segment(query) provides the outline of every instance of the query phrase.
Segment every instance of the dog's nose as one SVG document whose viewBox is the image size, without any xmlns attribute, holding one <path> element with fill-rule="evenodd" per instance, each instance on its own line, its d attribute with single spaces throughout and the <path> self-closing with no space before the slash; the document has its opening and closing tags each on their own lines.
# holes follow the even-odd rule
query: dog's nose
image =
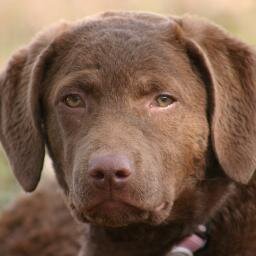
<svg viewBox="0 0 256 256">
<path fill-rule="evenodd" d="M 132 167 L 128 157 L 122 155 L 114 154 L 104 155 L 95 157 L 90 160 L 88 166 L 88 172 L 95 186 L 102 189 L 117 188 L 122 188 L 126 184 L 128 179 L 131 175 L 133 171 L 132 172 Z"/>
</svg>

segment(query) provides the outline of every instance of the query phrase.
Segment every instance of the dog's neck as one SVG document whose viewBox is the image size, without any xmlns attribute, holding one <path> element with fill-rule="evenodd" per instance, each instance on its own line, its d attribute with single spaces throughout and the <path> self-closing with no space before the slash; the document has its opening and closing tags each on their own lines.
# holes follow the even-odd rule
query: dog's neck
<svg viewBox="0 0 256 256">
<path fill-rule="evenodd" d="M 183 237 L 189 234 L 189 229 L 182 227 L 183 226 L 174 224 L 158 226 L 153 226 L 142 224 L 121 228 L 106 228 L 89 225 L 87 231 L 80 256 L 96 256 L 109 255 L 122 256 L 139 255 L 137 256 L 164 255 L 177 242 Z"/>
</svg>

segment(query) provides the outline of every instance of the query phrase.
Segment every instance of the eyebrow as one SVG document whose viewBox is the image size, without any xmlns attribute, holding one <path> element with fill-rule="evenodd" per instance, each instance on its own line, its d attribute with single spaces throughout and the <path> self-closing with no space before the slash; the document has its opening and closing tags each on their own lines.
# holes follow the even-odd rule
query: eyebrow
<svg viewBox="0 0 256 256">
<path fill-rule="evenodd" d="M 79 88 L 87 92 L 91 92 L 98 91 L 100 84 L 98 73 L 95 69 L 84 69 L 86 70 L 79 71 L 75 71 L 71 73 L 70 73 L 61 80 L 58 84 L 58 89 L 66 87 L 72 87 L 74 86 Z"/>
<path fill-rule="evenodd" d="M 91 90 L 94 88 L 99 86 L 99 77 L 96 71 L 85 69 L 81 71 L 75 71 L 64 77 L 60 82 L 60 83 L 62 87 L 69 86 L 73 84 L 78 86 L 85 90 Z"/>
<path fill-rule="evenodd" d="M 137 90 L 136 96 L 143 96 L 152 94 L 157 92 L 164 91 L 168 89 L 168 85 L 166 84 L 164 84 L 160 81 L 156 79 L 148 79 L 150 80 L 142 81 L 138 82 L 136 88 L 137 86 Z"/>
</svg>

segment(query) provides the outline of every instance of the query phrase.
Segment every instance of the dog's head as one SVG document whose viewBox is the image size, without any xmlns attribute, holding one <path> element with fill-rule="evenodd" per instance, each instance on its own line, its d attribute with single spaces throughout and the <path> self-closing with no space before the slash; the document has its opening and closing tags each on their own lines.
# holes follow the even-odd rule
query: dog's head
<svg viewBox="0 0 256 256">
<path fill-rule="evenodd" d="M 60 24 L 41 34 L 29 45 L 15 54 L 1 75 L 1 140 L 15 174 L 24 189 L 28 191 L 34 190 L 39 180 L 44 158 L 44 148 L 46 144 L 55 167 L 57 177 L 67 196 L 71 208 L 80 219 L 101 225 L 120 226 L 138 222 L 157 223 L 188 213 L 193 215 L 193 211 L 199 211 L 203 203 L 198 201 L 200 186 L 210 179 L 248 183 L 256 167 L 256 57 L 252 49 L 229 35 L 225 31 L 206 21 L 192 17 L 173 18 L 141 13 L 108 13 L 71 24 Z M 190 208 L 192 203 L 197 206 Z"/>
</svg>

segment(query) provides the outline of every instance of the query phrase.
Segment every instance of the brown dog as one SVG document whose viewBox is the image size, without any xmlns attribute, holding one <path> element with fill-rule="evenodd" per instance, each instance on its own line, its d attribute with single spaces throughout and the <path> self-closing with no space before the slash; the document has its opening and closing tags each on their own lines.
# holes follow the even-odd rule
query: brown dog
<svg viewBox="0 0 256 256">
<path fill-rule="evenodd" d="M 26 191 L 33 191 L 39 182 L 44 156 L 45 143 L 53 162 L 58 180 L 64 191 L 73 214 L 81 221 L 90 223 L 90 231 L 85 239 L 82 254 L 88 256 L 113 255 L 117 256 L 140 255 L 167 255 L 174 244 L 195 231 L 198 224 L 206 224 L 209 228 L 208 245 L 195 255 L 254 256 L 256 248 L 256 230 L 255 179 L 253 175 L 256 168 L 256 54 L 251 47 L 237 40 L 218 27 L 206 21 L 192 17 L 164 17 L 151 14 L 122 12 L 104 14 L 71 24 L 61 24 L 40 35 L 29 45 L 14 55 L 0 77 L 1 89 L 1 140 L 17 179 Z"/>
</svg>

